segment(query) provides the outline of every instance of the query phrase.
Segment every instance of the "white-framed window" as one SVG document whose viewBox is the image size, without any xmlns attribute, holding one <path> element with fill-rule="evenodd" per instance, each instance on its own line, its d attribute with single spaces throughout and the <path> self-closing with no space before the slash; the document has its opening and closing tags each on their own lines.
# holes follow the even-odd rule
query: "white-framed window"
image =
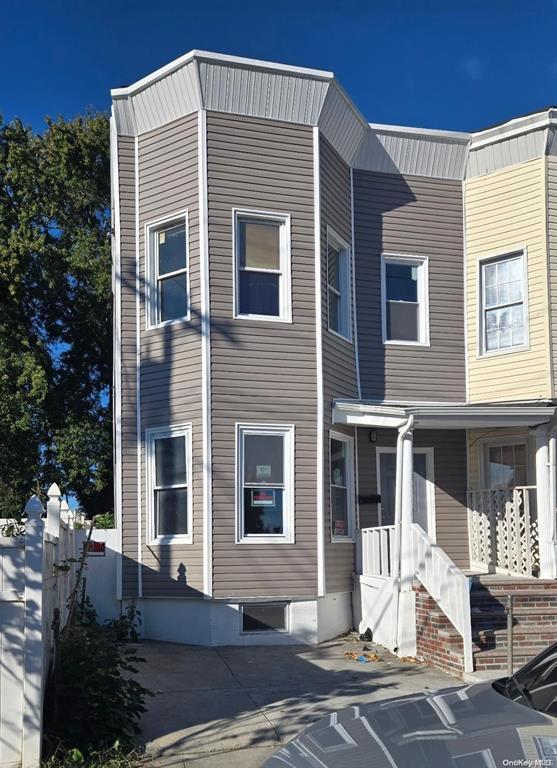
<svg viewBox="0 0 557 768">
<path fill-rule="evenodd" d="M 294 543 L 294 429 L 293 425 L 238 424 L 236 438 L 237 469 L 236 476 L 237 542 L 242 543 Z"/>
<path fill-rule="evenodd" d="M 288 214 L 259 211 L 233 209 L 234 250 L 234 317 L 291 322 L 291 269 L 290 218 Z"/>
<path fill-rule="evenodd" d="M 529 448 L 528 437 L 517 437 L 500 440 L 487 438 L 479 443 L 483 451 L 483 487 L 490 489 L 504 489 L 525 486 L 529 485 Z"/>
<path fill-rule="evenodd" d="M 264 633 L 287 633 L 289 630 L 289 612 L 287 603 L 245 603 L 240 605 L 241 628 L 240 629 L 241 634 Z"/>
<path fill-rule="evenodd" d="M 188 211 L 183 211 L 149 223 L 145 227 L 147 305 L 146 310 L 147 327 L 150 328 L 190 319 L 188 252 Z"/>
<path fill-rule="evenodd" d="M 330 501 L 331 541 L 345 541 L 354 539 L 355 525 L 355 489 L 354 456 L 354 441 L 353 437 L 337 432 L 330 432 Z"/>
<path fill-rule="evenodd" d="M 328 330 L 350 341 L 352 340 L 351 305 L 351 249 L 331 228 L 327 226 L 327 288 L 328 310 Z"/>
<path fill-rule="evenodd" d="M 166 427 L 149 429 L 145 431 L 148 528 L 150 544 L 162 544 L 175 542 L 192 543 L 191 430 L 191 424 L 183 424 Z"/>
<path fill-rule="evenodd" d="M 392 254 L 382 254 L 381 261 L 382 314 L 383 344 L 420 345 L 429 346 L 429 336 L 428 261 L 427 257 Z"/>
<path fill-rule="evenodd" d="M 526 259 L 525 250 L 495 257 L 482 259 L 479 264 L 480 274 L 480 354 L 486 355 L 510 351 L 527 347 L 527 296 Z"/>
</svg>

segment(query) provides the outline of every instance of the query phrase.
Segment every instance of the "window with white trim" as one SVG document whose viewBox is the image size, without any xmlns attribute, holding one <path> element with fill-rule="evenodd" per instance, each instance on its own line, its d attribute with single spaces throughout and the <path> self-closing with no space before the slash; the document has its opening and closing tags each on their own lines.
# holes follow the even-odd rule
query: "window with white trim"
<svg viewBox="0 0 557 768">
<path fill-rule="evenodd" d="M 289 542 L 293 541 L 294 457 L 294 428 L 290 426 L 239 425 L 237 437 L 237 488 L 238 540 L 242 542 Z"/>
<path fill-rule="evenodd" d="M 187 235 L 188 231 L 187 214 L 184 213 L 166 220 L 147 225 L 146 230 L 148 286 L 148 325 L 154 327 L 178 320 L 189 318 L 189 296 Z"/>
<path fill-rule="evenodd" d="M 528 445 L 527 440 L 517 439 L 502 443 L 485 442 L 486 480 L 490 489 L 502 489 L 528 485 Z"/>
<path fill-rule="evenodd" d="M 191 541 L 191 429 L 189 425 L 146 430 L 146 438 L 149 522 L 150 538 L 152 542 L 167 542 L 177 539 Z"/>
<path fill-rule="evenodd" d="M 246 211 L 234 211 L 235 271 L 235 316 L 267 320 L 280 320 L 289 321 L 291 316 L 290 279 L 290 221 L 287 215 Z"/>
<path fill-rule="evenodd" d="M 331 534 L 332 540 L 352 539 L 354 535 L 355 524 L 354 483 L 354 442 L 352 438 L 340 433 L 331 433 L 330 438 L 330 500 Z"/>
<path fill-rule="evenodd" d="M 426 257 L 390 255 L 384 254 L 381 262 L 383 341 L 389 343 L 429 345 L 428 274 L 428 263 Z"/>
<path fill-rule="evenodd" d="M 330 228 L 327 233 L 327 282 L 328 304 L 328 329 L 350 341 L 352 336 L 351 331 L 351 281 L 350 276 L 351 264 L 350 249 Z"/>
<path fill-rule="evenodd" d="M 482 353 L 487 353 L 525 346 L 526 341 L 525 285 L 524 266 L 524 255 L 519 253 L 481 262 L 481 287 Z"/>
</svg>

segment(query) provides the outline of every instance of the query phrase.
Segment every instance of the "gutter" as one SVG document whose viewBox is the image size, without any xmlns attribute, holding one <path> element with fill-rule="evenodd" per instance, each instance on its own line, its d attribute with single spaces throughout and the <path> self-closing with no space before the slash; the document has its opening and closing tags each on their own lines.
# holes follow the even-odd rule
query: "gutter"
<svg viewBox="0 0 557 768">
<path fill-rule="evenodd" d="M 400 576 L 401 572 L 401 553 L 402 531 L 402 487 L 403 465 L 403 441 L 406 434 L 412 430 L 414 423 L 414 415 L 411 414 L 406 421 L 399 429 L 396 447 L 396 470 L 395 493 L 395 537 L 393 562 L 394 566 L 393 579 L 393 585 L 396 593 L 395 600 L 395 614 L 393 624 L 393 636 L 391 645 L 395 653 L 398 649 L 398 632 L 401 580 Z"/>
</svg>

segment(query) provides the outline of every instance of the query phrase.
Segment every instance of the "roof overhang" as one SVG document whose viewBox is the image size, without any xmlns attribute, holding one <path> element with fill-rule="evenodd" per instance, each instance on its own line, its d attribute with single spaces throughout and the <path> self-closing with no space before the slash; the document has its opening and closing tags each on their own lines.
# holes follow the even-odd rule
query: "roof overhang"
<svg viewBox="0 0 557 768">
<path fill-rule="evenodd" d="M 529 404 L 496 404 L 480 405 L 433 403 L 419 403 L 395 405 L 388 405 L 358 400 L 335 400 L 333 406 L 333 424 L 382 428 L 398 428 L 405 424 L 410 415 L 414 416 L 414 427 L 422 429 L 464 429 L 510 427 L 532 427 L 549 422 L 555 416 L 555 407 L 549 403 Z"/>
</svg>

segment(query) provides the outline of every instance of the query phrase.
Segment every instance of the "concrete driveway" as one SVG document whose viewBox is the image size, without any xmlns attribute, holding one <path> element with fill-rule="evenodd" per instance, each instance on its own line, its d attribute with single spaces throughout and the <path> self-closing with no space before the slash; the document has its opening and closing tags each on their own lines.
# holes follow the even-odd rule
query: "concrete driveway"
<svg viewBox="0 0 557 768">
<path fill-rule="evenodd" d="M 148 710 L 142 721 L 142 738 L 152 766 L 204 768 L 259 768 L 270 755 L 310 723 L 331 711 L 348 706 L 429 689 L 448 687 L 458 681 L 427 666 L 403 663 L 380 648 L 375 648 L 383 660 L 364 664 L 345 658 L 346 651 L 361 651 L 364 644 L 354 636 L 330 641 L 319 646 L 230 647 L 210 648 L 144 641 L 139 647 L 140 654 L 146 659 L 137 678 L 156 695 L 147 701 Z"/>
</svg>

